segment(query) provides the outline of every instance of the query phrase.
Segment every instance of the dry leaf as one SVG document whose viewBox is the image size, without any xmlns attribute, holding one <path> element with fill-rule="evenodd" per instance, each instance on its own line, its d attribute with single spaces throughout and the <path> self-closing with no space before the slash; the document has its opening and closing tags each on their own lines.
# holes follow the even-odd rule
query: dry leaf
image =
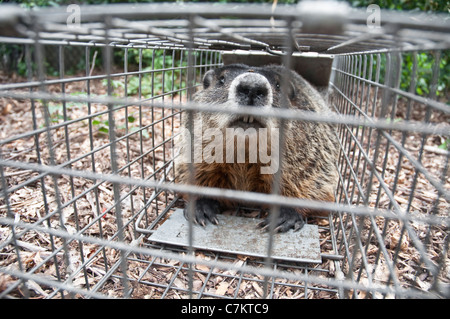
<svg viewBox="0 0 450 319">
<path fill-rule="evenodd" d="M 26 285 L 28 289 L 31 289 L 43 296 L 46 297 L 49 295 L 35 282 L 36 281 L 30 280 L 26 282 Z"/>
<path fill-rule="evenodd" d="M 253 282 L 252 285 L 253 287 L 256 291 L 260 297 L 262 297 L 264 293 L 263 294 L 263 290 L 257 282 Z"/>
<path fill-rule="evenodd" d="M 222 281 L 218 286 L 218 288 L 216 290 L 216 294 L 221 295 L 219 296 L 224 296 L 226 293 L 230 284 L 228 282 L 224 281 Z"/>
<path fill-rule="evenodd" d="M 203 282 L 200 280 L 194 280 L 193 283 L 193 290 L 195 291 L 199 291 L 203 285 Z"/>
<path fill-rule="evenodd" d="M 12 108 L 12 104 L 6 104 L 6 107 L 5 105 L 2 111 L 2 115 L 6 115 L 11 112 Z"/>
<path fill-rule="evenodd" d="M 206 266 L 201 264 L 197 264 L 196 263 L 195 268 L 202 271 L 207 272 L 209 271 L 209 267 Z"/>
<path fill-rule="evenodd" d="M 174 281 L 174 285 L 179 288 L 185 289 L 187 288 L 185 283 L 179 278 L 177 277 Z"/>
</svg>

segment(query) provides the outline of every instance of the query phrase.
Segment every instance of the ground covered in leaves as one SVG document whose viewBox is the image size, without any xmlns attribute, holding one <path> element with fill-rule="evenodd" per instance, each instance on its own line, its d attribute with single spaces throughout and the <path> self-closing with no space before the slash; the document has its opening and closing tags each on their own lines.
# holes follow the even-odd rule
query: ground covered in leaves
<svg viewBox="0 0 450 319">
<path fill-rule="evenodd" d="M 9 160 L 50 165 L 71 162 L 68 168 L 99 173 L 111 173 L 111 154 L 108 145 L 109 131 L 107 106 L 93 103 L 89 112 L 86 105 L 79 103 L 68 103 L 65 108 L 58 101 L 47 104 L 51 125 L 59 126 L 51 135 L 52 149 L 49 149 L 46 134 L 26 136 L 27 132 L 45 129 L 42 101 L 19 100 L 0 98 L 0 140 L 6 140 L 16 136 L 25 135 L 1 146 L 1 157 Z M 88 179 L 65 176 L 54 177 L 47 175 L 41 178 L 37 172 L 4 166 L 3 173 L 9 187 L 15 190 L 8 195 L 8 204 L 0 198 L 0 217 L 13 216 L 18 222 L 31 223 L 46 218 L 42 226 L 56 228 L 62 224 L 70 234 L 84 228 L 83 235 L 117 239 L 117 223 L 114 207 L 114 191 L 111 183 L 99 183 Z M 419 251 L 402 224 L 396 220 L 381 217 L 356 219 L 346 216 L 333 218 L 338 241 L 350 240 L 349 253 L 354 253 L 353 260 L 346 258 L 339 263 L 327 258 L 321 265 L 303 265 L 279 262 L 273 267 L 290 273 L 309 274 L 325 278 L 334 278 L 340 266 L 348 278 L 364 283 L 369 283 L 368 273 L 378 284 L 392 284 L 392 271 L 403 288 L 414 287 L 427 291 L 437 279 L 432 278 L 424 265 Z M 16 243 L 20 248 L 20 267 L 16 248 L 11 244 L 12 232 L 10 227 L 0 225 L 0 266 L 16 271 L 20 269 L 65 281 L 68 271 L 72 273 L 72 284 L 77 288 L 95 287 L 107 275 L 108 279 L 97 291 L 110 296 L 124 296 L 119 270 L 111 270 L 120 260 L 120 252 L 115 249 L 73 241 L 69 243 L 66 255 L 62 238 L 36 231 L 24 231 Z M 117 144 L 117 162 L 123 176 L 137 178 L 173 179 L 173 171 L 166 166 L 174 154 L 172 137 L 179 127 L 179 117 L 176 112 L 156 108 L 143 110 L 137 106 L 130 106 L 116 111 L 116 135 L 121 138 Z M 423 174 L 417 174 L 411 162 L 382 137 L 379 156 L 375 160 L 376 171 L 393 193 L 395 200 L 402 209 L 418 214 L 432 214 L 448 218 L 449 204 Z M 134 298 L 189 298 L 189 266 L 177 260 L 130 254 L 128 258 L 127 273 Z M 352 204 L 363 204 L 367 201 L 368 207 L 391 208 L 391 201 L 386 193 L 380 190 L 380 179 L 373 178 L 371 191 L 367 199 L 357 186 L 369 184 L 370 168 L 363 158 L 374 158 L 376 138 L 367 130 L 353 130 L 360 146 L 350 139 L 343 142 L 347 154 L 351 154 L 354 176 L 347 163 L 340 168 Z M 242 298 L 261 298 L 264 294 L 265 277 L 258 275 L 243 274 L 236 271 L 194 265 L 192 284 L 194 296 Z M 448 149 L 441 147 L 449 140 L 442 136 L 423 136 L 417 133 L 390 132 L 414 158 L 419 158 L 424 168 L 448 190 L 450 183 L 449 171 L 444 171 Z M 151 222 L 175 197 L 167 192 L 161 193 L 149 207 L 145 207 L 150 191 L 123 185 L 121 191 L 129 194 L 121 204 L 124 226 L 124 240 L 131 243 L 140 237 L 135 227 L 136 211 L 146 209 L 145 218 Z M 419 241 L 423 242 L 428 258 L 440 268 L 438 281 L 450 284 L 450 265 L 448 253 L 443 256 L 448 228 L 412 222 L 411 225 Z M 320 285 L 305 285 L 303 282 L 271 277 L 268 281 L 270 289 L 268 296 L 274 298 L 337 298 L 336 289 Z M 30 280 L 24 287 L 15 277 L 0 273 L 0 293 L 15 285 L 8 295 L 14 297 L 59 298 L 64 296 L 51 287 Z M 224 260 L 236 266 L 246 265 L 264 267 L 262 260 L 243 256 L 231 256 L 199 251 L 196 255 L 206 260 Z M 344 254 L 344 249 L 334 252 L 328 218 L 311 221 L 319 226 L 322 254 Z M 407 102 L 399 100 L 396 115 L 397 119 L 409 118 L 422 122 L 427 109 L 414 105 L 409 112 Z M 69 82 L 64 87 L 65 93 L 86 95 L 86 82 Z M 91 81 L 91 91 L 100 96 L 106 94 L 105 84 L 100 81 Z M 433 111 L 429 121 L 448 125 L 450 117 Z M 365 248 L 363 252 L 355 248 L 358 242 L 353 237 L 355 222 L 361 227 L 360 239 Z M 25 81 L 1 74 L 0 83 Z M 47 87 L 51 93 L 62 93 L 61 84 Z M 60 215 L 45 216 L 49 212 L 58 211 L 58 205 L 63 205 Z M 378 297 L 360 290 L 357 297 Z M 184 99 L 176 95 L 169 98 L 176 104 Z M 374 234 L 374 226 L 382 237 L 382 243 Z M 99 116 L 82 120 L 90 112 Z M 396 261 L 392 270 L 388 264 L 394 257 Z M 120 96 L 124 93 L 119 88 L 114 92 Z M 62 266 L 70 263 L 69 271 Z M 151 245 L 143 239 L 140 244 Z M 33 123 L 33 109 L 37 122 Z"/>
</svg>

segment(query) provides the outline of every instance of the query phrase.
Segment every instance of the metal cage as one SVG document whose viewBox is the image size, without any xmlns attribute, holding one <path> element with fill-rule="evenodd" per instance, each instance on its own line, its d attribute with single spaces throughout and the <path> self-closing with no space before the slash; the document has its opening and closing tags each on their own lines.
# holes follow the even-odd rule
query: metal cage
<svg viewBox="0 0 450 319">
<path fill-rule="evenodd" d="M 447 16 L 380 11 L 378 25 L 368 18 L 372 11 L 350 9 L 341 3 L 304 1 L 295 6 L 237 5 L 116 5 L 46 9 L 31 11 L 2 5 L 0 43 L 5 64 L 0 86 L 0 296 L 4 298 L 103 298 L 107 297 L 162 298 L 373 298 L 450 297 L 449 220 L 449 119 L 448 92 L 450 29 Z M 333 123 L 339 140 L 339 184 L 336 203 L 321 203 L 271 194 L 265 195 L 186 186 L 174 182 L 175 141 L 183 114 L 199 108 L 189 100 L 207 70 L 235 61 L 266 63 L 271 59 L 310 73 L 302 74 L 321 89 L 334 113 L 324 117 L 284 109 L 270 115 L 282 118 Z M 174 211 L 185 205 L 177 196 L 180 192 L 238 198 L 250 197 L 259 203 L 326 209 L 331 215 L 307 221 L 319 227 L 321 263 L 304 263 L 275 259 L 269 254 L 260 258 L 237 254 L 154 243 L 148 238 Z M 248 110 L 248 114 L 261 115 L 258 110 Z"/>
</svg>

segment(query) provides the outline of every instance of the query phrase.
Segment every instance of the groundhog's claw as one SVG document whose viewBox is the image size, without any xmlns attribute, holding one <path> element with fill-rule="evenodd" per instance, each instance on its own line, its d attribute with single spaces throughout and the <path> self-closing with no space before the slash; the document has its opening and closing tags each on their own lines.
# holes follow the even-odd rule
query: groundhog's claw
<svg viewBox="0 0 450 319">
<path fill-rule="evenodd" d="M 194 202 L 194 222 L 202 226 L 206 226 L 208 221 L 216 225 L 219 223 L 219 222 L 216 216 L 220 211 L 220 205 L 216 200 L 204 198 L 200 198 Z M 187 220 L 190 220 L 187 206 L 184 210 L 184 215 Z"/>
<path fill-rule="evenodd" d="M 295 231 L 299 230 L 304 227 L 305 222 L 303 216 L 294 209 L 290 208 L 282 207 L 280 209 L 280 213 L 278 217 L 274 231 L 275 233 L 280 232 L 286 232 L 291 229 Z M 265 231 L 268 231 L 270 227 L 271 217 L 269 216 L 257 225 Z"/>
</svg>

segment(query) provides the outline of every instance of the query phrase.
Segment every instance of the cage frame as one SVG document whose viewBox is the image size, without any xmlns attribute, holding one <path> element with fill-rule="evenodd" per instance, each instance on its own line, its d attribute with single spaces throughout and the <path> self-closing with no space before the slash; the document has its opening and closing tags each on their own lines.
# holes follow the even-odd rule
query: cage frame
<svg viewBox="0 0 450 319">
<path fill-rule="evenodd" d="M 341 96 L 340 108 L 353 110 L 355 114 L 335 116 L 315 116 L 309 113 L 286 110 L 263 114 L 250 108 L 242 108 L 242 114 L 265 116 L 275 116 L 286 120 L 293 119 L 322 122 L 341 125 L 341 150 L 340 164 L 344 171 L 348 171 L 357 185 L 357 202 L 363 197 L 363 206 L 352 206 L 355 194 L 355 186 L 348 195 L 350 184 L 339 189 L 345 204 L 313 202 L 300 199 L 286 199 L 276 194 L 262 195 L 252 195 L 255 202 L 279 205 L 287 203 L 295 207 L 322 208 L 333 212 L 328 219 L 330 238 L 333 253 L 323 253 L 322 257 L 328 259 L 335 268 L 334 278 L 323 278 L 309 273 L 326 271 L 306 265 L 290 265 L 271 259 L 270 255 L 263 261 L 244 260 L 243 265 L 238 266 L 221 260 L 237 260 L 233 257 L 208 252 L 208 258 L 199 258 L 191 247 L 185 255 L 179 249 L 171 247 L 172 251 L 142 241 L 175 204 L 175 199 L 168 205 L 167 192 L 180 192 L 238 199 L 248 197 L 246 192 L 187 186 L 154 180 L 120 176 L 116 174 L 142 159 L 145 153 L 141 144 L 141 156 L 121 168 L 115 163 L 116 143 L 124 140 L 128 143 L 131 136 L 139 134 L 142 141 L 143 130 L 158 123 L 153 121 L 150 126 L 140 126 L 139 132 L 131 132 L 127 127 L 125 136 L 115 137 L 114 113 L 133 105 L 150 109 L 159 108 L 163 111 L 162 125 L 164 133 L 165 111 L 172 111 L 167 117 L 173 117 L 175 108 L 189 113 L 198 110 L 199 106 L 191 102 L 176 105 L 153 101 L 154 96 L 148 100 L 142 99 L 142 76 L 162 73 L 164 82 L 166 72 L 172 72 L 172 78 L 180 67 L 165 67 L 148 71 L 142 70 L 142 51 L 151 48 L 166 51 L 182 51 L 186 53 L 186 82 L 193 81 L 181 90 L 188 96 L 193 93 L 195 77 L 194 70 L 200 69 L 199 76 L 210 67 L 221 65 L 218 56 L 221 51 L 246 50 L 257 50 L 280 56 L 286 65 L 291 65 L 291 52 L 295 49 L 307 49 L 289 36 L 284 36 L 285 43 L 265 43 L 248 37 L 245 31 L 237 27 L 244 35 L 230 33 L 236 22 L 220 22 L 216 17 L 227 15 L 256 20 L 257 27 L 262 18 L 272 17 L 281 21 L 279 34 L 291 34 L 291 29 L 308 27 L 306 14 L 311 8 L 305 7 L 279 6 L 274 10 L 268 6 L 250 6 L 252 10 L 241 10 L 248 7 L 221 6 L 215 10 L 203 5 L 182 5 L 187 19 L 176 22 L 175 28 L 186 26 L 179 34 L 162 28 L 164 22 L 157 19 L 171 19 L 179 13 L 180 6 L 158 5 L 135 6 L 109 5 L 106 14 L 103 7 L 92 7 L 83 14 L 83 26 L 87 23 L 87 39 L 82 37 L 85 29 L 67 32 L 67 14 L 61 9 L 43 10 L 39 12 L 26 12 L 12 8 L 12 20 L 20 27 L 16 29 L 25 34 L 25 38 L 4 36 L 0 38 L 1 43 L 19 43 L 25 45 L 29 77 L 27 82 L 0 85 L 0 96 L 12 99 L 30 99 L 33 111 L 35 101 L 40 100 L 46 105 L 56 100 L 65 103 L 106 104 L 108 108 L 98 113 L 90 113 L 84 118 L 69 120 L 65 114 L 61 124 L 52 125 L 49 113 L 45 117 L 45 128 L 37 128 L 36 122 L 32 131 L 0 141 L 0 146 L 25 138 L 47 135 L 47 145 L 50 151 L 50 165 L 34 164 L 3 159 L 0 152 L 0 177 L 7 217 L 1 217 L 1 224 L 9 226 L 12 235 L 2 248 L 12 243 L 17 255 L 19 270 L 2 267 L 0 272 L 20 279 L 0 294 L 3 298 L 20 286 L 24 287 L 31 281 L 56 289 L 46 297 L 84 296 L 105 298 L 105 293 L 99 293 L 107 281 L 120 281 L 124 290 L 123 297 L 130 297 L 138 284 L 147 285 L 164 289 L 161 298 L 181 292 L 190 297 L 204 297 L 239 298 L 241 282 L 247 281 L 258 286 L 255 296 L 264 297 L 274 297 L 274 285 L 303 289 L 303 297 L 311 297 L 310 289 L 315 292 L 328 291 L 339 297 L 365 298 L 374 297 L 448 297 L 448 284 L 441 283 L 437 278 L 444 269 L 448 248 L 448 234 L 442 244 L 443 249 L 437 266 L 427 255 L 427 249 L 409 223 L 418 222 L 430 226 L 424 243 L 430 242 L 429 235 L 431 226 L 447 227 L 448 232 L 449 216 L 421 215 L 405 213 L 395 199 L 395 195 L 384 180 L 384 171 L 377 173 L 376 161 L 381 150 L 383 139 L 387 141 L 385 148 L 392 146 L 399 151 L 398 168 L 403 157 L 412 163 L 415 170 L 415 182 L 421 173 L 437 191 L 437 201 L 433 204 L 436 209 L 440 198 L 450 201 L 450 195 L 444 184 L 445 173 L 439 181 L 422 165 L 423 143 L 417 159 L 405 148 L 406 134 L 411 132 L 426 135 L 448 135 L 448 127 L 435 125 L 428 120 L 424 123 L 408 122 L 396 123 L 388 119 L 390 104 L 394 112 L 399 94 L 410 102 L 427 106 L 429 115 L 434 111 L 449 113 L 448 105 L 435 100 L 441 50 L 449 50 L 448 26 L 433 14 L 419 20 L 404 14 L 385 13 L 388 23 L 380 30 L 367 30 L 363 28 L 367 18 L 362 11 L 354 11 L 343 21 L 339 15 L 333 19 L 334 27 L 348 27 L 346 37 L 327 34 L 334 44 L 328 47 L 336 59 L 330 83 L 334 93 Z M 92 119 L 99 115 L 107 115 L 109 140 L 102 148 L 110 148 L 112 170 L 110 174 L 97 173 L 92 159 L 93 172 L 80 171 L 69 168 L 81 158 L 70 159 L 71 151 L 67 152 L 69 160 L 57 166 L 52 150 L 51 130 L 65 129 L 65 145 L 69 148 L 68 126 L 87 119 L 92 128 Z M 33 224 L 18 221 L 7 196 L 33 181 L 7 189 L 5 167 L 39 172 L 34 181 L 48 177 L 53 180 L 57 207 L 53 213 Z M 97 192 L 102 182 L 110 182 L 113 186 L 114 204 L 100 214 L 97 198 L 97 214 L 92 222 L 74 234 L 67 232 L 61 219 L 59 225 L 63 230 L 50 227 L 50 220 L 54 214 L 62 216 L 63 210 L 70 206 L 76 207 L 77 200 L 92 191 Z M 421 52 L 429 50 L 438 53 L 433 66 L 432 91 L 428 99 L 414 94 L 415 80 L 414 76 L 408 92 L 399 88 L 400 62 L 402 52 Z M 417 289 L 404 289 L 395 274 L 395 267 L 405 233 L 418 250 L 427 270 L 435 277 L 430 293 Z M 62 245 L 56 249 L 30 272 L 24 271 L 20 256 L 20 249 L 24 244 L 19 240 L 27 231 L 45 232 L 62 240 Z M 57 257 L 62 258 L 68 270 L 71 266 L 69 244 L 78 242 L 82 264 L 73 272 L 52 280 L 32 273 L 51 259 L 57 264 Z M 86 76 L 74 77 L 64 77 L 64 46 L 79 46 L 85 48 Z M 112 266 L 105 265 L 105 273 L 97 284 L 90 286 L 86 267 L 96 255 L 102 254 L 106 260 L 105 247 L 118 250 L 120 257 Z M 121 202 L 138 188 L 156 189 L 148 199 L 144 193 L 145 206 L 126 223 L 122 225 Z M 107 93 L 105 97 L 92 97 L 90 93 L 85 97 L 65 95 L 64 85 L 76 81 L 86 81 L 88 93 L 90 81 L 107 79 Z M 377 225 L 376 218 L 395 219 L 402 223 L 400 238 L 393 260 L 386 258 L 390 254 L 382 244 L 386 240 L 387 221 L 381 232 Z M 113 73 L 111 59 L 113 49 L 125 50 L 136 49 L 140 52 L 138 71 L 128 71 L 128 62 L 124 64 L 124 72 Z M 114 209 L 118 230 L 109 240 L 81 235 L 91 226 L 98 222 L 101 228 L 101 219 Z M 126 95 L 122 99 L 112 96 L 112 78 L 124 77 L 127 86 L 127 76 L 139 76 L 138 99 L 131 99 Z M 59 47 L 60 79 L 46 80 L 42 58 L 42 46 Z M 382 90 L 381 114 L 375 119 L 361 109 L 364 93 L 360 97 L 360 103 L 353 102 L 358 91 L 369 92 L 370 88 L 375 88 L 374 103 L 377 99 L 378 90 Z M 239 282 L 233 296 L 219 296 L 212 291 L 206 291 L 209 280 L 213 276 L 230 278 Z M 390 199 L 388 209 L 370 208 L 367 201 L 373 188 L 373 175 Z M 90 75 L 90 49 L 100 47 L 105 49 L 105 74 L 98 76 Z M 166 191 L 166 209 L 154 220 L 143 228 L 140 224 L 147 216 L 147 209 L 155 198 Z M 143 279 L 151 267 L 177 268 L 167 284 L 147 282 Z M 365 161 L 362 179 L 366 171 L 371 174 L 366 192 L 358 179 L 358 172 L 353 169 L 354 158 L 345 149 L 350 150 L 352 141 L 359 150 L 357 162 Z M 73 200 L 62 204 L 58 188 L 57 176 L 70 176 Z M 135 34 L 121 38 L 109 31 L 126 27 L 136 31 L 151 34 L 156 37 L 155 42 L 132 38 Z M 223 36 L 231 37 L 233 41 L 196 39 L 198 30 L 194 26 L 207 28 Z M 81 178 L 100 182 L 76 197 L 73 191 L 73 178 Z M 146 270 L 138 280 L 129 278 L 126 270 L 130 261 L 147 264 Z M 377 283 L 374 277 L 380 260 L 384 257 L 389 276 L 385 285 Z M 193 52 L 215 55 L 214 63 L 196 65 Z M 374 266 L 368 262 L 368 252 L 370 241 L 374 238 L 379 243 Z M 88 260 L 84 262 L 83 242 L 102 246 Z M 365 129 L 369 132 L 369 142 L 376 135 L 375 152 L 370 160 L 369 149 L 363 146 Z M 349 270 L 345 276 L 343 262 L 347 259 L 348 269 L 353 269 L 358 262 L 356 257 L 359 250 L 363 265 L 356 274 Z M 32 81 L 31 46 L 35 47 L 38 80 Z M 138 238 L 126 244 L 122 231 L 131 225 Z M 380 63 L 382 54 L 387 58 L 385 83 L 380 83 Z M 78 288 L 72 284 L 73 277 L 82 272 L 87 289 Z M 193 276 L 199 273 L 206 278 L 198 291 L 193 288 Z M 47 93 L 45 89 L 51 85 L 61 85 L 62 94 Z M 362 240 L 366 218 L 371 222 L 365 246 Z M 157 258 L 179 260 L 179 266 L 167 266 Z M 188 281 L 187 287 L 181 288 L 174 284 L 179 275 Z M 215 268 L 236 271 L 239 277 L 220 274 Z M 141 17 L 149 20 L 148 26 L 126 20 Z M 322 8 L 313 11 L 323 21 L 329 18 Z M 402 142 L 398 142 L 389 133 L 393 130 L 402 132 Z M 220 107 L 208 106 L 205 110 L 215 112 L 225 112 Z M 81 157 L 93 157 L 100 149 L 92 149 Z M 122 184 L 132 188 L 125 196 L 120 193 Z M 294 274 L 280 269 L 290 267 L 304 272 Z M 414 44 L 410 44 L 412 32 L 420 32 Z M 447 151 L 443 170 L 447 172 L 449 155 Z M 350 252 L 350 241 L 356 241 L 356 251 Z M 173 136 L 168 140 L 163 138 L 163 155 L 165 155 L 165 144 L 173 140 Z M 388 159 L 388 152 L 384 153 L 383 164 L 385 169 Z M 162 94 L 174 98 L 175 89 Z M 153 257 L 150 263 L 137 255 Z M 196 265 L 203 265 L 210 270 L 194 269 Z M 281 283 L 281 278 L 301 283 Z M 164 158 L 163 176 L 169 166 Z M 417 284 L 420 280 L 417 274 L 411 280 Z M 411 207 L 415 185 L 407 207 Z M 29 92 L 15 92 L 14 90 L 27 88 Z M 344 224 L 351 224 L 348 236 Z M 100 17 L 102 22 L 99 28 L 95 23 Z M 153 139 L 153 149 L 146 152 L 154 152 L 156 147 Z M 345 178 L 341 171 L 340 181 L 344 182 Z M 364 120 L 356 116 L 356 111 L 363 116 Z M 16 235 L 16 228 L 24 229 Z M 375 73 L 372 67 L 377 60 Z M 361 47 L 351 45 L 366 43 Z M 91 144 L 93 137 L 91 128 L 90 134 Z M 376 207 L 381 195 L 377 195 Z M 47 221 L 47 227 L 39 225 Z M 335 112 L 341 113 L 334 104 Z M 412 67 L 417 68 L 417 59 Z M 409 41 L 398 42 L 399 38 Z M 399 178 L 399 168 L 395 180 Z M 59 32 L 51 33 L 52 28 Z M 112 241 L 117 236 L 118 242 Z M 366 99 L 371 99 L 368 93 Z M 359 133 L 362 139 L 358 140 Z"/>
</svg>

